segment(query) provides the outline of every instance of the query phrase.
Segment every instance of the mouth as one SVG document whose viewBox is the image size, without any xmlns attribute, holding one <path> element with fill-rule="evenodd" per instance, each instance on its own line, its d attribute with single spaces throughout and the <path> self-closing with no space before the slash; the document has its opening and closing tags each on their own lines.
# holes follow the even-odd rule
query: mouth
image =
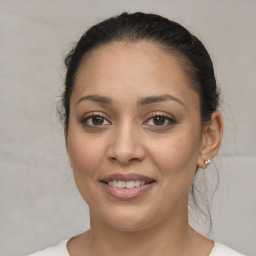
<svg viewBox="0 0 256 256">
<path fill-rule="evenodd" d="M 107 182 L 103 181 L 102 182 L 109 185 L 109 186 L 117 188 L 122 188 L 122 189 L 126 188 L 129 189 L 146 185 L 155 182 L 154 180 L 148 182 L 144 180 L 130 180 L 126 181 L 120 180 L 111 180 Z"/>
<path fill-rule="evenodd" d="M 119 199 L 131 199 L 136 197 L 140 195 L 152 187 L 152 186 L 156 181 L 156 180 L 149 177 L 137 174 L 131 173 L 133 174 L 114 174 L 106 177 L 99 181 L 103 183 L 103 186 L 108 193 L 115 197 Z"/>
</svg>

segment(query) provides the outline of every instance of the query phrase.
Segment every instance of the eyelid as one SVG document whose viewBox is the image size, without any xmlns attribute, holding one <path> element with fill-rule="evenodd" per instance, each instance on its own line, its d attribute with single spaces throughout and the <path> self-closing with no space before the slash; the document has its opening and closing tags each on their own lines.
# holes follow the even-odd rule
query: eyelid
<svg viewBox="0 0 256 256">
<path fill-rule="evenodd" d="M 113 124 L 109 121 L 109 116 L 103 112 L 92 111 L 94 112 L 90 112 L 84 115 L 80 118 L 80 123 L 88 127 L 94 127 L 99 128 L 106 125 L 106 124 L 104 125 L 105 124 L 101 125 L 90 125 L 86 124 L 86 121 L 95 116 L 99 116 L 105 119 L 110 124 L 107 124 L 107 125 Z"/>
<path fill-rule="evenodd" d="M 176 121 L 177 121 L 175 117 L 171 114 L 167 112 L 163 111 L 154 111 L 150 113 L 146 116 L 147 119 L 157 116 L 162 116 L 167 117 Z"/>
<path fill-rule="evenodd" d="M 80 118 L 79 122 L 85 126 L 90 127 L 97 128 L 101 128 L 112 124 L 110 120 L 109 122 L 110 117 L 106 114 L 103 112 L 94 111 L 92 112 L 87 113 Z M 147 125 L 146 123 L 151 119 L 158 116 L 163 117 L 168 120 L 169 123 L 168 124 L 160 125 L 151 125 L 149 126 L 154 126 L 158 128 L 161 128 L 169 126 L 173 124 L 177 123 L 177 121 L 175 117 L 169 113 L 162 111 L 155 111 L 150 113 L 149 113 L 146 118 L 146 121 L 143 122 L 143 124 Z M 106 120 L 109 124 L 93 125 L 87 124 L 86 121 L 95 116 L 99 116 Z"/>
<path fill-rule="evenodd" d="M 169 122 L 169 124 L 162 125 L 156 126 L 158 125 L 149 125 L 151 126 L 155 126 L 159 128 L 164 127 L 177 123 L 177 121 L 175 117 L 169 113 L 164 112 L 160 111 L 154 111 L 156 112 L 151 112 L 144 123 L 142 124 L 144 124 L 150 120 L 151 119 L 155 117 L 161 116 L 162 117 L 166 118 Z"/>
</svg>

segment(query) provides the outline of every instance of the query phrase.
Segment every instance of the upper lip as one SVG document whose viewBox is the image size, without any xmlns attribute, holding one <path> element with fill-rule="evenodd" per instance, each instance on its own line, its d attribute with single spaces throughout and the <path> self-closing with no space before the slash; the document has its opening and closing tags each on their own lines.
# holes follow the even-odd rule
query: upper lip
<svg viewBox="0 0 256 256">
<path fill-rule="evenodd" d="M 152 181 L 156 181 L 154 179 L 144 175 L 133 173 L 126 174 L 118 173 L 114 173 L 116 174 L 112 174 L 101 179 L 100 181 L 105 182 L 113 181 L 114 180 L 127 181 L 132 180 L 136 180 L 145 181 L 147 183 Z"/>
</svg>

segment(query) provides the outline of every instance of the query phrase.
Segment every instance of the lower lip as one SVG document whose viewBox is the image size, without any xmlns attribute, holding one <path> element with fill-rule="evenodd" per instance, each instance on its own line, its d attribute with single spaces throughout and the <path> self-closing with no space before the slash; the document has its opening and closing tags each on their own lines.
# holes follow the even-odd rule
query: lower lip
<svg viewBox="0 0 256 256">
<path fill-rule="evenodd" d="M 144 185 L 138 187 L 130 188 L 117 188 L 109 185 L 105 183 L 102 183 L 105 190 L 114 197 L 120 199 L 132 199 L 137 197 L 149 190 L 153 185 L 155 183 L 152 183 Z"/>
</svg>

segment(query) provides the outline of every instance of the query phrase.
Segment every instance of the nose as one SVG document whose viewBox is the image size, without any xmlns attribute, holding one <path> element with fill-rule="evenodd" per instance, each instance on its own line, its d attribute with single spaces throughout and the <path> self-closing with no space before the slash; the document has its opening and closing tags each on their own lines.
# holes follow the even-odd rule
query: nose
<svg viewBox="0 0 256 256">
<path fill-rule="evenodd" d="M 126 122 L 116 128 L 113 132 L 110 145 L 109 146 L 107 154 L 108 159 L 112 161 L 115 161 L 122 165 L 127 165 L 132 162 L 141 161 L 143 160 L 145 156 L 145 152 L 142 141 L 141 137 L 138 131 L 133 125 Z"/>
</svg>

